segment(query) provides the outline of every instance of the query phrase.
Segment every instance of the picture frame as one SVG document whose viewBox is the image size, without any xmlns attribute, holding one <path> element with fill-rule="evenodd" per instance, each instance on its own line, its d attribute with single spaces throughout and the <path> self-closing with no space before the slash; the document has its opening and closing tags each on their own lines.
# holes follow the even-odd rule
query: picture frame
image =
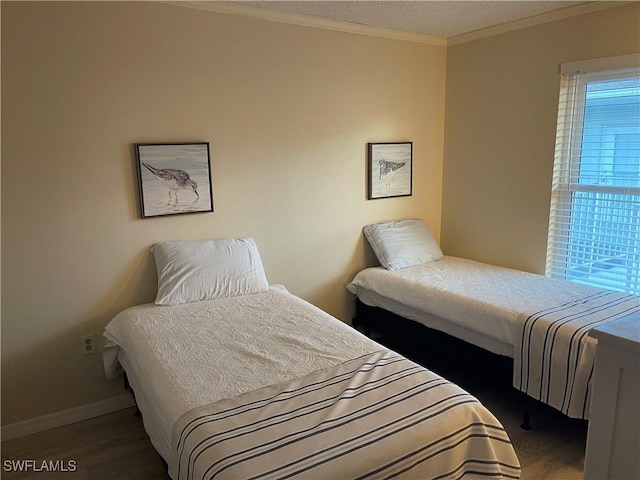
<svg viewBox="0 0 640 480">
<path fill-rule="evenodd" d="M 412 195 L 412 158 L 413 142 L 368 143 L 368 200 Z"/>
<path fill-rule="evenodd" d="M 166 143 L 162 144 L 136 143 L 135 148 L 139 187 L 141 218 L 145 218 L 193 213 L 205 213 L 214 211 L 212 179 L 211 178 L 210 151 L 209 142 L 194 142 L 192 143 Z"/>
</svg>

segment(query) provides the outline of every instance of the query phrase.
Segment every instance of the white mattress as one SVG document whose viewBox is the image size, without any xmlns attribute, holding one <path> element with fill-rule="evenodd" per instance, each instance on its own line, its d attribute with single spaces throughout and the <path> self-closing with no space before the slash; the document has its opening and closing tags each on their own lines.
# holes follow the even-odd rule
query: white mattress
<svg viewBox="0 0 640 480">
<path fill-rule="evenodd" d="M 142 305 L 128 309 L 116 316 L 106 327 L 105 336 L 120 348 L 118 357 L 126 370 L 145 422 L 145 427 L 156 449 L 168 461 L 172 428 L 178 418 L 191 409 L 266 386 L 293 379 L 381 349 L 379 345 L 323 311 L 286 291 L 283 287 L 272 287 L 269 291 L 251 295 L 172 306 Z M 115 355 L 107 349 L 105 353 L 105 370 L 113 373 Z"/>
<path fill-rule="evenodd" d="M 450 334 L 498 354 L 513 356 L 513 346 L 518 330 L 518 319 L 521 315 L 570 302 L 601 290 L 599 289 L 529 273 L 455 257 L 447 256 L 438 261 L 394 271 L 389 271 L 380 267 L 368 268 L 358 273 L 347 288 L 366 304 L 383 308 L 397 314 Z"/>
</svg>

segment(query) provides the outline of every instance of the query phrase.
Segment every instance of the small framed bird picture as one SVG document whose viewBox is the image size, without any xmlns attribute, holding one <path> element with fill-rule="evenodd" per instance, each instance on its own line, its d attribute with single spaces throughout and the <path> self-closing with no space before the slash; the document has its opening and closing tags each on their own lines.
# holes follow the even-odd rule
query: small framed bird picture
<svg viewBox="0 0 640 480">
<path fill-rule="evenodd" d="M 135 144 L 140 194 L 141 214 L 142 218 L 191 213 L 213 212 L 213 192 L 211 176 L 209 142 L 196 143 L 146 144 L 139 143 Z"/>
<path fill-rule="evenodd" d="M 368 143 L 368 178 L 369 182 L 368 199 L 377 199 L 412 195 L 412 142 L 395 142 L 391 143 Z"/>
</svg>

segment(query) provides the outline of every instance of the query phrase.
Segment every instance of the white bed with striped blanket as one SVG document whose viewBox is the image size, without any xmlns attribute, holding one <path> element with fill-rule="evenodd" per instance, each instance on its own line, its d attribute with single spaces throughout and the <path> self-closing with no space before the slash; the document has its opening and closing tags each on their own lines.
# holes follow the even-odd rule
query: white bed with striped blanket
<svg viewBox="0 0 640 480">
<path fill-rule="evenodd" d="M 521 325 L 514 346 L 514 386 L 536 399 L 554 407 L 572 418 L 589 418 L 591 394 L 590 383 L 593 372 L 597 341 L 588 335 L 588 330 L 625 317 L 634 317 L 640 330 L 640 297 L 605 290 L 564 304 L 542 310 L 520 318 Z"/>
<path fill-rule="evenodd" d="M 125 368 L 143 416 L 144 425 L 156 449 L 167 460 L 172 479 L 237 478 L 476 478 L 518 478 L 521 467 L 502 425 L 480 402 L 459 387 L 373 341 L 333 317 L 277 286 L 265 292 L 171 306 L 145 305 L 130 308 L 115 317 L 105 330 L 110 343 L 105 352 L 105 370 L 114 373 L 118 357 Z"/>
<path fill-rule="evenodd" d="M 495 353 L 514 358 L 514 386 L 574 418 L 589 418 L 589 382 L 594 362 L 596 340 L 586 335 L 589 329 L 628 315 L 637 315 L 640 323 L 640 297 L 613 292 L 529 273 L 445 255 L 439 260 L 395 270 L 373 267 L 359 272 L 347 287 L 364 304 L 386 310 L 444 332 Z"/>
</svg>

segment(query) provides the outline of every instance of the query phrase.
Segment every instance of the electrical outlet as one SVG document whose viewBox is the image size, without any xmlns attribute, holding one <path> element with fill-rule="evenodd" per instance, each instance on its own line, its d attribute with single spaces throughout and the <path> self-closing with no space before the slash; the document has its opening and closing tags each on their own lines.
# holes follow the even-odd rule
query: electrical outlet
<svg viewBox="0 0 640 480">
<path fill-rule="evenodd" d="M 92 354 L 95 353 L 95 336 L 92 334 L 81 337 L 81 353 L 84 355 Z"/>
</svg>

